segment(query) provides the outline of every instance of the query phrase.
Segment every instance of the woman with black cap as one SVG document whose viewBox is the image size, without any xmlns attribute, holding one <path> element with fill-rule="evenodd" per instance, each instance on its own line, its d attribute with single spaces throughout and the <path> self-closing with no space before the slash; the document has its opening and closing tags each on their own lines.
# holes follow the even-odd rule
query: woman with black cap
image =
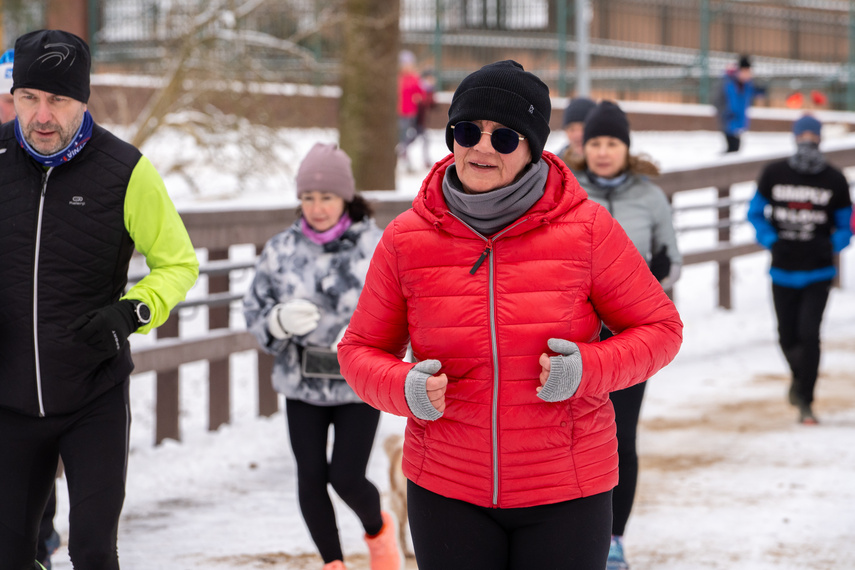
<svg viewBox="0 0 855 570">
<path fill-rule="evenodd" d="M 602 207 L 587 198 L 562 160 L 542 149 L 549 132 L 551 105 L 547 85 L 512 60 L 487 65 L 466 77 L 453 94 L 445 136 L 452 154 L 435 164 L 409 210 L 388 225 L 372 260 L 360 301 L 338 351 L 344 377 L 362 399 L 381 410 L 408 418 L 402 470 L 407 477 L 409 521 L 419 570 L 565 568 L 603 570 L 607 559 L 611 520 L 611 490 L 618 482 L 614 417 L 607 393 L 643 381 L 673 359 L 682 340 L 682 324 L 675 308 L 621 228 Z M 617 333 L 613 339 L 598 343 L 601 318 Z M 409 341 L 416 363 L 402 361 Z"/>
<path fill-rule="evenodd" d="M 659 171 L 655 164 L 644 158 L 630 154 L 630 127 L 625 113 L 612 101 L 601 101 L 588 115 L 584 126 L 582 158 L 569 162 L 580 184 L 590 199 L 604 206 L 622 226 L 665 290 L 671 289 L 679 277 L 682 259 L 679 253 L 668 200 L 661 188 L 649 181 L 648 176 L 658 175 Z M 613 493 L 613 510 L 612 537 L 607 570 L 624 570 L 628 568 L 623 551 L 623 535 L 633 504 L 638 472 L 638 459 L 636 449 L 636 432 L 646 381 L 611 393 L 610 398 L 615 408 L 620 472 L 620 482 Z M 610 328 L 604 325 L 600 337 L 603 341 L 613 335 Z"/>
</svg>

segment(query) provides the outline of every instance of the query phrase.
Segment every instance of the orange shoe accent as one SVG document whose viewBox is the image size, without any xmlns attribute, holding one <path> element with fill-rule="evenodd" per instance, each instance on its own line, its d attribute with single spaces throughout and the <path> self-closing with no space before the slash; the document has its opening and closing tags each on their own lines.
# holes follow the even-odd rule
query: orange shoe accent
<svg viewBox="0 0 855 570">
<path fill-rule="evenodd" d="M 397 534 L 394 527 L 394 522 L 390 514 L 384 511 L 381 514 L 383 522 L 383 526 L 378 534 L 372 537 L 365 535 L 365 540 L 369 548 L 370 560 L 370 570 L 400 570 L 401 566 L 401 557 L 399 547 L 397 543 Z"/>
<path fill-rule="evenodd" d="M 331 562 L 324 565 L 322 570 L 346 570 L 344 563 L 340 560 L 336 560 Z"/>
</svg>

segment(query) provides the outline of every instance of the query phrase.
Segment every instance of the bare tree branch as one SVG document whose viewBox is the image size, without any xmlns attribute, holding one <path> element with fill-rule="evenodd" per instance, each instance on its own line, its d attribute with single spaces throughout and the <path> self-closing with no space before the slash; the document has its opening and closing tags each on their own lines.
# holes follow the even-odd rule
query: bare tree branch
<svg viewBox="0 0 855 570">
<path fill-rule="evenodd" d="M 243 113 L 256 110 L 262 105 L 263 90 L 257 87 L 266 70 L 251 56 L 257 52 L 280 52 L 297 58 L 307 70 L 318 68 L 315 54 L 300 43 L 315 34 L 326 33 L 342 23 L 344 15 L 338 2 L 328 3 L 311 22 L 300 21 L 299 29 L 286 39 L 242 26 L 248 18 L 262 9 L 282 10 L 282 0 L 247 0 L 235 6 L 233 0 L 217 0 L 208 3 L 200 13 L 179 12 L 184 7 L 174 7 L 169 17 L 170 29 L 166 34 L 173 39 L 163 84 L 150 98 L 132 127 L 129 137 L 131 143 L 140 148 L 158 132 L 167 129 L 183 134 L 212 160 L 221 160 L 229 145 L 237 146 L 239 172 L 250 173 L 288 167 L 274 157 L 275 150 L 286 144 L 273 129 L 262 125 L 250 125 Z M 172 171 L 184 177 L 193 191 L 200 191 L 198 185 L 191 180 L 192 165 L 176 157 L 173 163 L 161 168 L 165 174 Z M 246 182 L 246 176 L 237 176 L 235 182 L 238 192 Z M 232 59 L 223 59 L 224 52 Z"/>
</svg>

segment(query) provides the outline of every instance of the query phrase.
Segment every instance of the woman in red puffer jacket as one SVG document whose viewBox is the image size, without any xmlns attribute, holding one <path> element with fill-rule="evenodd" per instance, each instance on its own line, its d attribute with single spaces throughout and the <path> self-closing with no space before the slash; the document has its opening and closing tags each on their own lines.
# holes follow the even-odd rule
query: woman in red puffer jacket
<svg viewBox="0 0 855 570">
<path fill-rule="evenodd" d="M 513 60 L 490 64 L 465 78 L 453 95 L 446 138 L 453 155 L 434 165 L 411 208 L 388 225 L 374 255 L 359 303 L 338 351 L 344 377 L 364 401 L 386 412 L 408 417 L 403 465 L 408 482 L 409 519 L 419 569 L 565 568 L 599 570 L 605 567 L 611 528 L 611 493 L 618 476 L 614 416 L 608 393 L 644 381 L 672 360 L 681 345 L 682 324 L 677 311 L 626 234 L 605 209 L 589 199 L 560 159 L 543 151 L 551 108 L 547 86 Z M 617 334 L 604 342 L 597 341 L 602 322 Z M 409 341 L 417 364 L 402 361 Z"/>
</svg>

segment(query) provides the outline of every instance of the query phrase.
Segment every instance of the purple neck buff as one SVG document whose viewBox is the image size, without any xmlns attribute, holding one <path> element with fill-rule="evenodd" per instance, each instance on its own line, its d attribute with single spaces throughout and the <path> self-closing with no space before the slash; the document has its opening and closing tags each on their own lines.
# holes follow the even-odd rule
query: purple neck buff
<svg viewBox="0 0 855 570">
<path fill-rule="evenodd" d="M 333 241 L 341 237 L 352 224 L 351 218 L 345 213 L 333 227 L 323 232 L 318 232 L 311 227 L 304 217 L 301 218 L 301 230 L 310 240 L 317 244 L 322 245 Z"/>
</svg>

